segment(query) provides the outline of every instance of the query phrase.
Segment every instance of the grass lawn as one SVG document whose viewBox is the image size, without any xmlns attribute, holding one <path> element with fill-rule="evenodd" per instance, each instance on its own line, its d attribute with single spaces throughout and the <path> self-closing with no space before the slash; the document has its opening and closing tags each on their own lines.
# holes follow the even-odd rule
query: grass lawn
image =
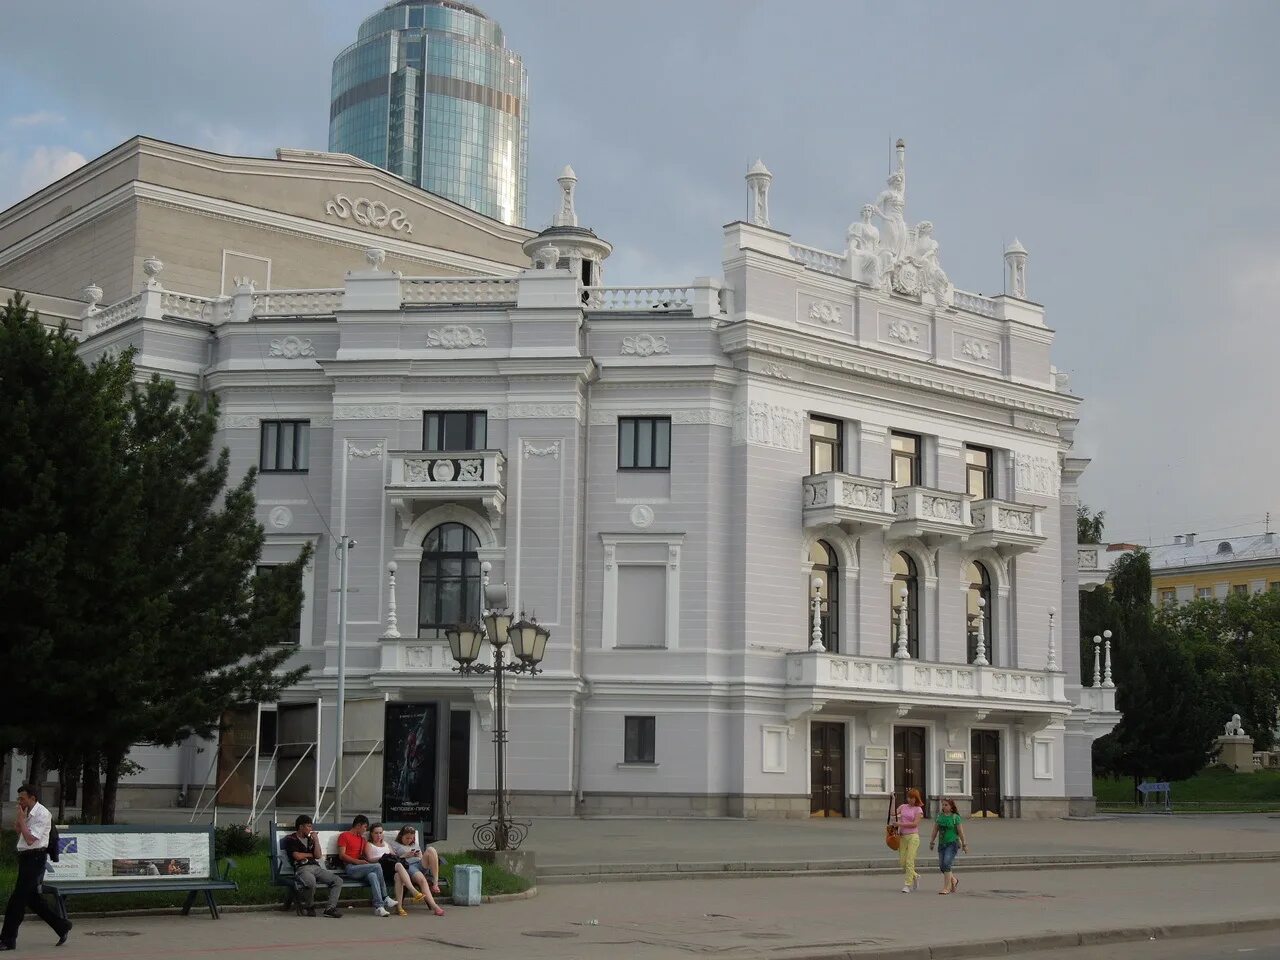
<svg viewBox="0 0 1280 960">
<path fill-rule="evenodd" d="M 219 905 L 242 904 L 265 904 L 282 902 L 284 889 L 271 885 L 266 842 L 261 840 L 253 854 L 231 857 L 237 865 L 231 877 L 239 882 L 239 890 L 222 892 L 217 895 Z M 149 908 L 181 908 L 188 894 L 184 892 L 166 893 L 148 893 L 74 896 L 68 902 L 71 913 Z M 522 892 L 531 886 L 526 880 L 487 863 L 482 868 L 482 893 L 487 896 Z M 0 899 L 6 899 L 16 877 L 15 833 L 0 830 Z M 454 866 L 465 863 L 478 863 L 475 859 L 462 852 L 440 851 L 449 864 L 441 871 L 452 887 Z M 201 898 L 192 911 L 199 912 L 204 906 Z M 356 898 L 363 900 L 357 891 Z"/>
<path fill-rule="evenodd" d="M 1190 779 L 1171 783 L 1171 799 L 1175 810 L 1217 812 L 1226 811 L 1265 811 L 1280 810 L 1280 770 L 1258 770 L 1252 773 L 1238 774 L 1219 766 L 1208 768 Z M 1107 805 L 1108 809 L 1142 809 L 1133 803 L 1133 784 L 1130 778 L 1099 778 L 1094 780 L 1094 791 L 1099 803 Z"/>
</svg>

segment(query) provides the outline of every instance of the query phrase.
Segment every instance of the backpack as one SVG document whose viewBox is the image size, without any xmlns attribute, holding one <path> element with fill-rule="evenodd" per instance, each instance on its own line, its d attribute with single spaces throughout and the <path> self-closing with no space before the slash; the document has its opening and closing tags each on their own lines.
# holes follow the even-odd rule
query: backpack
<svg viewBox="0 0 1280 960">
<path fill-rule="evenodd" d="M 59 835 L 57 825 L 51 823 L 49 836 L 47 844 L 47 859 L 55 864 L 60 860 Z"/>
</svg>

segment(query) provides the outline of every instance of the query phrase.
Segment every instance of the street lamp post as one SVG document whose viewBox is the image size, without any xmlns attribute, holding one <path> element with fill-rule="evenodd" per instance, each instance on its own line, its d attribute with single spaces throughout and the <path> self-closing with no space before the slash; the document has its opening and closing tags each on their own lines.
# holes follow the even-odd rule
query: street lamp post
<svg viewBox="0 0 1280 960">
<path fill-rule="evenodd" d="M 507 607 L 506 585 L 489 585 L 490 563 L 482 564 L 484 607 L 481 621 L 459 624 L 446 630 L 451 652 L 458 665 L 452 669 L 464 676 L 494 673 L 494 702 L 493 739 L 495 751 L 495 798 L 490 818 L 473 829 L 473 842 L 478 849 L 501 851 L 517 849 L 528 833 L 530 822 L 513 820 L 509 815 L 506 792 L 506 684 L 504 680 L 506 674 L 534 676 L 542 672 L 540 665 L 551 633 L 532 619 L 522 615 L 515 623 Z M 491 645 L 493 658 L 492 664 L 477 662 L 485 640 Z M 509 661 L 505 650 L 509 643 L 511 648 Z"/>
<path fill-rule="evenodd" d="M 822 603 L 821 590 L 824 582 L 819 578 L 814 577 L 811 582 L 813 593 L 811 604 L 812 615 L 811 640 L 808 648 L 810 652 L 824 652 L 826 649 L 824 644 L 821 623 L 821 609 Z"/>
<path fill-rule="evenodd" d="M 1107 688 L 1114 688 L 1115 685 L 1112 678 L 1111 648 L 1111 641 L 1112 633 L 1109 629 L 1103 631 L 1104 643 L 1104 678 L 1102 683 L 1102 687 Z"/>
</svg>

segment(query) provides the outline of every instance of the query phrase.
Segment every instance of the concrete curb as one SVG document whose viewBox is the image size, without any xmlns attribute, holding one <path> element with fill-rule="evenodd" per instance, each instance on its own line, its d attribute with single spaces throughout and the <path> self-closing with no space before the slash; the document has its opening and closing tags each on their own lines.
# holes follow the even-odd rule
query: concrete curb
<svg viewBox="0 0 1280 960">
<path fill-rule="evenodd" d="M 1087 945 L 1216 936 L 1280 929 L 1280 916 L 1272 918 L 1232 921 L 1212 921 L 1156 927 L 1127 927 L 1065 933 L 1051 933 L 914 947 L 871 948 L 788 957 L 788 960 L 955 960 L 959 958 L 989 957 L 1078 947 Z"/>
<path fill-rule="evenodd" d="M 180 909 L 175 907 L 114 911 L 82 911 L 70 910 L 69 915 L 73 920 L 84 919 L 107 919 L 172 915 Z M 278 912 L 291 916 L 293 911 L 282 911 L 279 901 L 269 904 L 239 904 L 219 905 L 219 912 L 225 914 L 235 913 Z M 482 896 L 481 904 L 494 904 L 531 899 L 538 895 L 538 887 L 533 885 L 529 890 L 517 893 Z M 368 907 L 368 898 L 340 900 L 338 905 L 343 908 Z M 451 897 L 440 897 L 437 902 L 457 907 Z M 197 915 L 200 911 L 194 905 L 191 912 Z"/>
<path fill-rule="evenodd" d="M 900 869 L 896 863 L 885 858 L 858 860 L 781 861 L 669 862 L 606 864 L 554 864 L 539 866 L 538 879 L 540 884 L 572 884 L 652 880 L 851 875 L 888 875 L 898 873 Z M 964 872 L 981 872 L 1013 868 L 1023 870 L 1116 868 L 1122 867 L 1202 865 L 1220 863 L 1280 862 L 1280 851 L 1229 851 L 1208 853 L 1114 854 L 1055 856 L 969 856 L 962 861 Z"/>
</svg>

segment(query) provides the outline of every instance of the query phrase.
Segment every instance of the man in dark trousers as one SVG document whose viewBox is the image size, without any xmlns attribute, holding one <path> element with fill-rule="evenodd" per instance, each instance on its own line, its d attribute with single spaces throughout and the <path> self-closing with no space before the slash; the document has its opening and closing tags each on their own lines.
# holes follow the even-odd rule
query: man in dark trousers
<svg viewBox="0 0 1280 960">
<path fill-rule="evenodd" d="M 341 915 L 337 907 L 342 888 L 342 880 L 323 866 L 321 853 L 315 838 L 312 818 L 304 814 L 297 817 L 294 832 L 283 839 L 283 849 L 292 861 L 299 888 L 300 905 L 305 915 L 315 916 L 314 899 L 317 885 L 328 887 L 328 903 L 323 916 L 340 919 Z"/>
<path fill-rule="evenodd" d="M 15 822 L 18 873 L 14 889 L 8 901 L 0 937 L 0 951 L 16 950 L 17 933 L 27 909 L 31 910 L 58 934 L 58 947 L 65 943 L 72 926 L 71 922 L 62 920 L 49 906 L 41 892 L 40 886 L 45 871 L 52 821 L 50 811 L 39 802 L 37 788 L 29 783 L 18 788 L 17 799 L 18 811 Z"/>
</svg>

